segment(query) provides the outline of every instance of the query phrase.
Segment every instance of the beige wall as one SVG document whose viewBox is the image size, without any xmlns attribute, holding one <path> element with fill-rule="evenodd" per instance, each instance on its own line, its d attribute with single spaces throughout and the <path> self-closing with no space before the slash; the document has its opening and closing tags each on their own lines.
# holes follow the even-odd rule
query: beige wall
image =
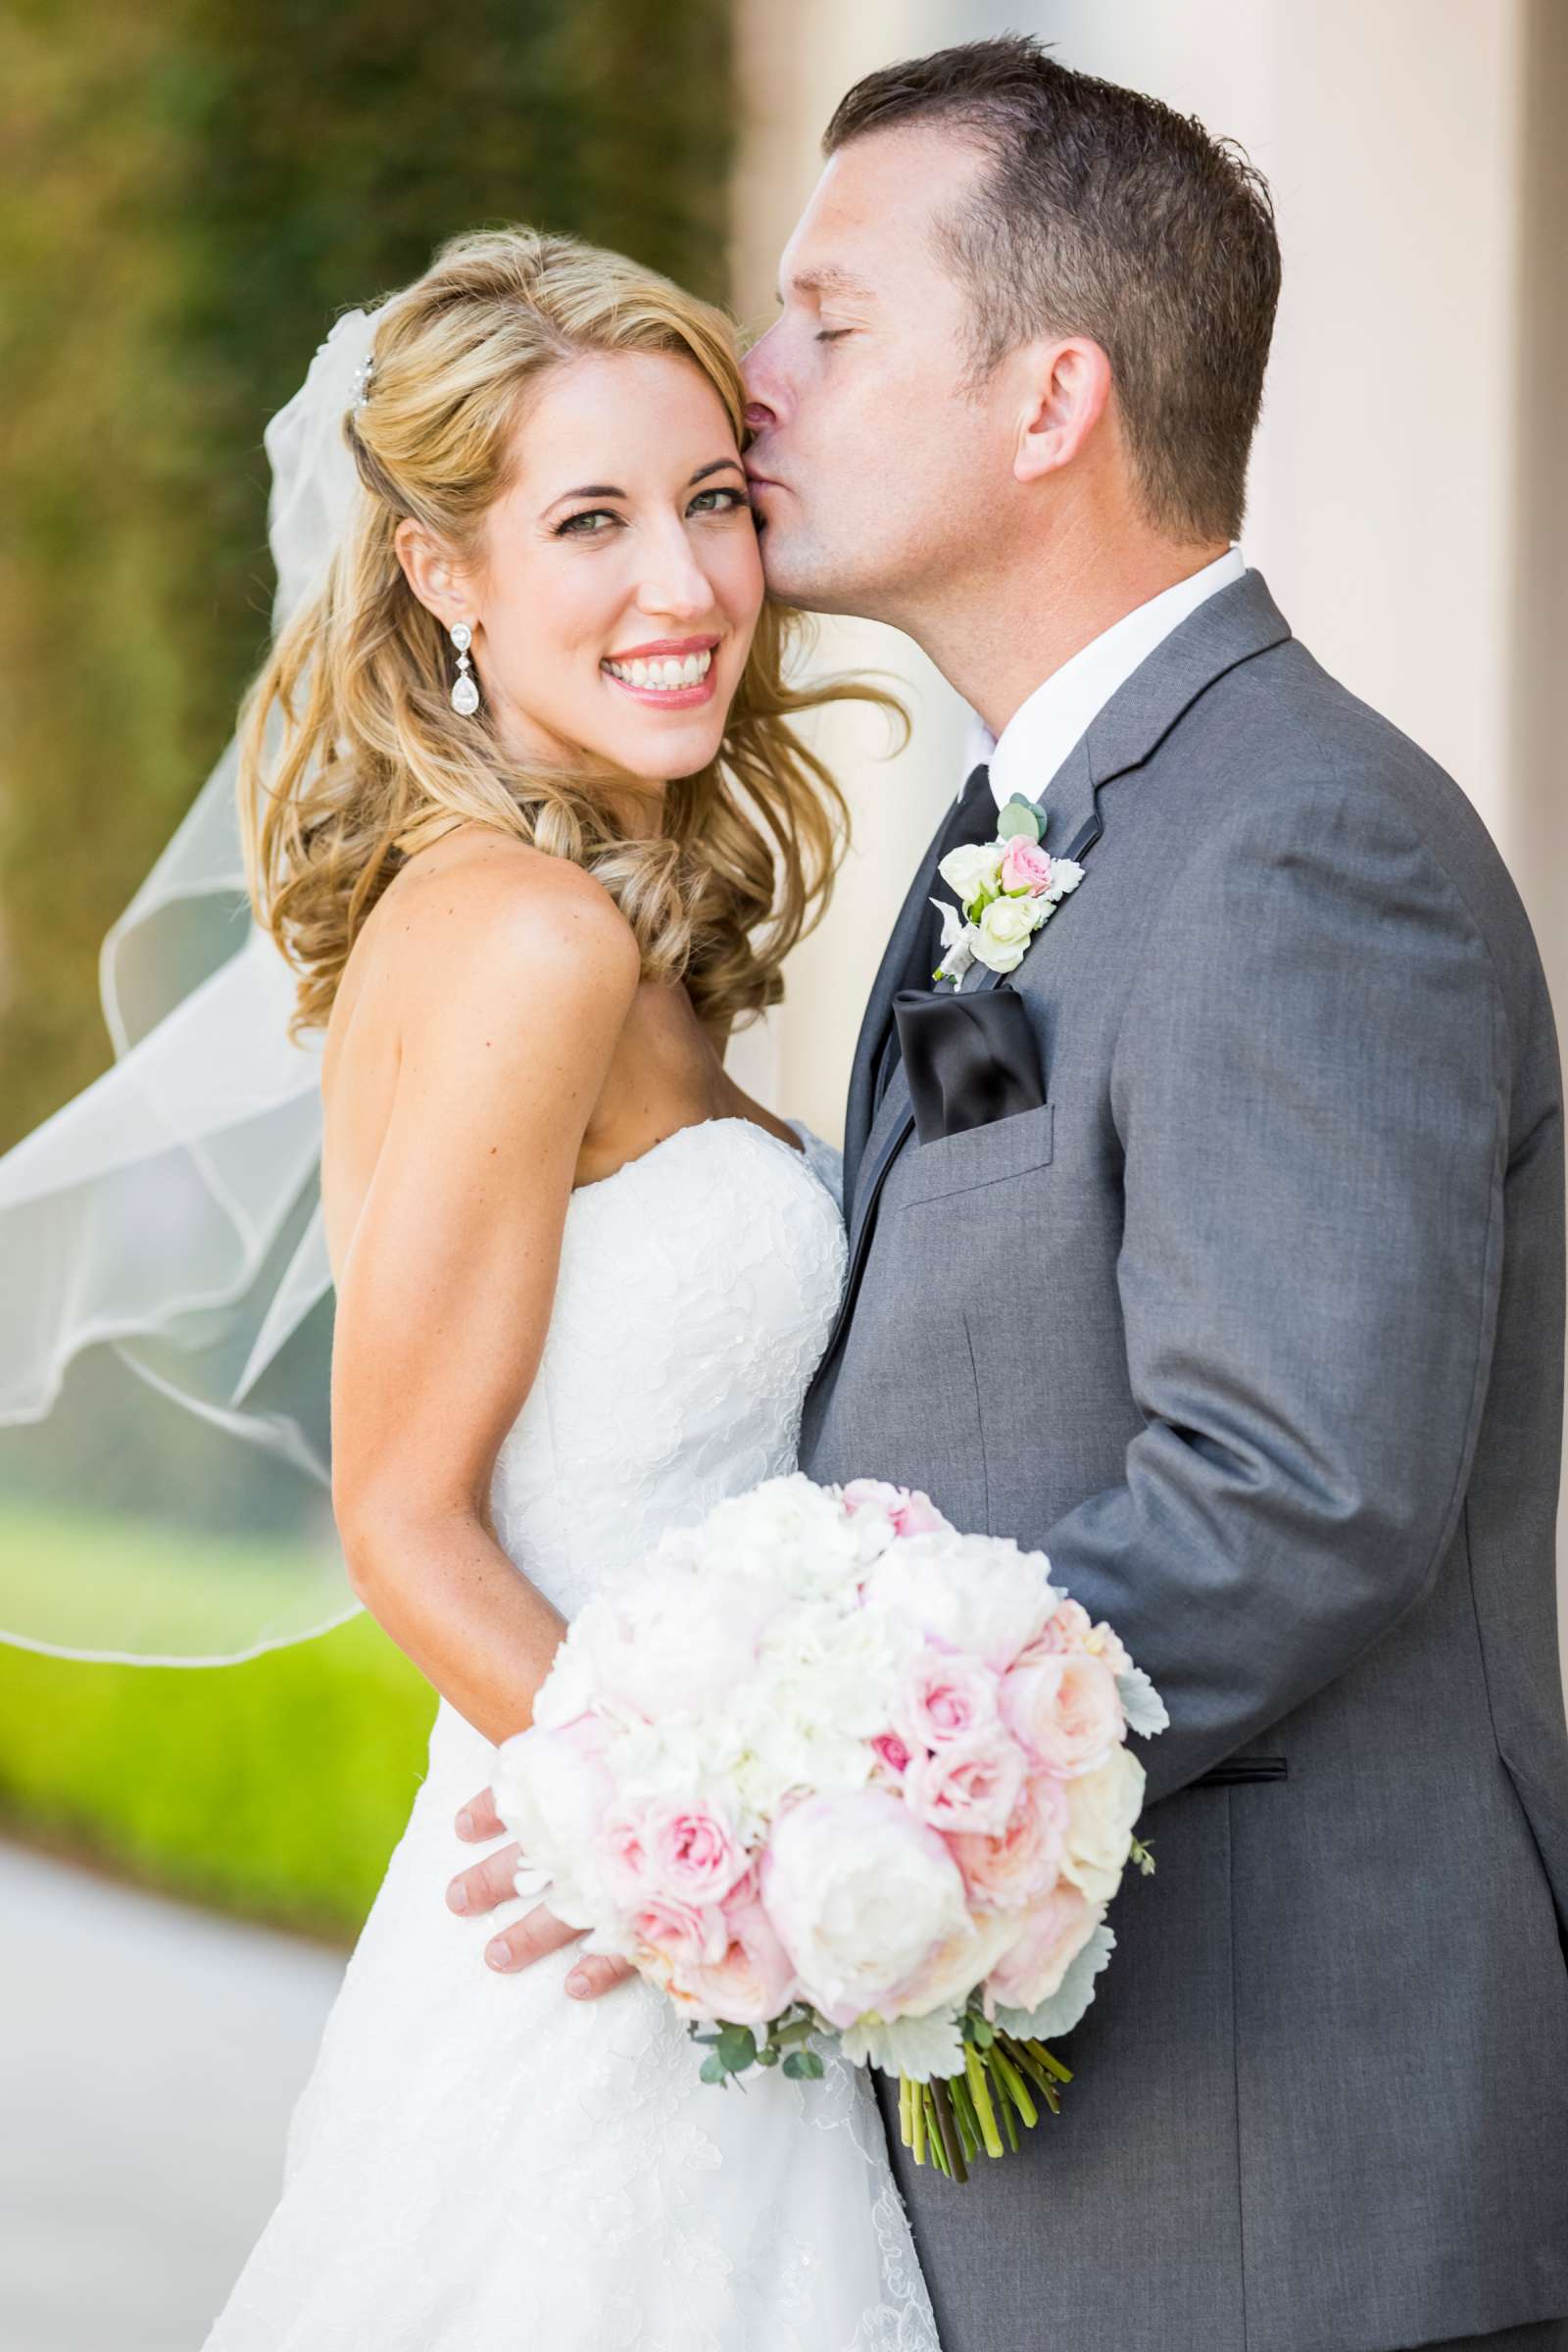
<svg viewBox="0 0 1568 2352">
<path fill-rule="evenodd" d="M 1568 696 L 1568 3 L 1547 0 L 1039 0 L 859 7 L 799 0 L 787 26 L 763 0 L 742 0 L 750 134 L 736 200 L 737 283 L 745 312 L 760 324 L 772 313 L 772 263 L 815 173 L 815 140 L 840 91 L 868 66 L 974 34 L 1022 26 L 1054 41 L 1066 63 L 1146 88 L 1241 141 L 1271 180 L 1279 212 L 1285 287 L 1243 546 L 1320 661 L 1439 758 L 1472 797 L 1508 861 L 1532 914 L 1568 1036 L 1568 818 L 1563 780 Z M 790 1001 L 752 1051 L 752 1071 L 779 1102 L 836 1134 L 855 1029 L 880 944 L 960 758 L 960 713 L 942 681 L 887 632 L 835 626 L 823 647 L 829 659 L 884 659 L 913 685 L 920 738 L 910 756 L 877 765 L 865 722 L 830 720 L 823 731 L 855 804 L 861 850 L 821 931 L 793 960 Z"/>
</svg>

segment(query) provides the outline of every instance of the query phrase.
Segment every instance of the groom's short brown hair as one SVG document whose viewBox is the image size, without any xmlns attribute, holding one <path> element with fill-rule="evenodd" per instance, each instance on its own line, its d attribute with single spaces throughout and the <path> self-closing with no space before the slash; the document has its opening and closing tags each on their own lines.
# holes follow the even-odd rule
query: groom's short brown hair
<svg viewBox="0 0 1568 2352">
<path fill-rule="evenodd" d="M 1243 517 L 1248 456 L 1258 416 L 1280 280 L 1280 257 L 1268 185 L 1239 149 L 1151 97 L 1057 65 L 1031 36 L 1008 35 L 951 48 L 867 74 L 842 100 L 823 136 L 825 156 L 863 134 L 915 123 L 948 125 L 978 140 L 991 160 L 973 195 L 941 224 L 940 239 L 970 298 L 974 375 L 981 380 L 1010 351 L 1039 334 L 1086 333 L 1106 352 L 1144 508 L 1153 526 L 1180 542 L 1235 538 Z"/>
</svg>

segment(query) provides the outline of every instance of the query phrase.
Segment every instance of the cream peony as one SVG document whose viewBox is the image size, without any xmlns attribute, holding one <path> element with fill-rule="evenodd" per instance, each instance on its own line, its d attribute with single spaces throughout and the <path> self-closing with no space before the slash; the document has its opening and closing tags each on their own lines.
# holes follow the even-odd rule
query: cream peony
<svg viewBox="0 0 1568 2352">
<path fill-rule="evenodd" d="M 1127 1859 L 1133 1832 L 1142 1808 L 1146 1776 L 1141 1762 L 1126 1747 L 1118 1747 L 1104 1766 L 1068 1784 L 1068 1827 L 1063 1871 L 1094 1906 L 1107 1904 L 1117 1889 Z"/>
<path fill-rule="evenodd" d="M 881 2012 L 894 1987 L 910 1981 L 936 1950 L 968 1931 L 968 1911 L 961 1874 L 939 1834 L 919 1821 L 895 1793 L 869 1788 L 852 1794 L 811 1796 L 778 1818 L 760 1868 L 761 1898 L 808 2000 L 833 2024 L 843 2028 L 869 2009 Z"/>
</svg>

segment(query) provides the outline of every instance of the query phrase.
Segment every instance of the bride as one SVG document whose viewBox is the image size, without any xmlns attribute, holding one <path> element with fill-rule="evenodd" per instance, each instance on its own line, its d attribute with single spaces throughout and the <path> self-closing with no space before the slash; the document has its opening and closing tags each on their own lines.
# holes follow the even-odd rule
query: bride
<svg viewBox="0 0 1568 2352">
<path fill-rule="evenodd" d="M 321 1205 L 336 1304 L 331 1376 L 332 1501 L 354 1591 L 440 1692 L 426 1777 L 355 1952 L 290 2130 L 282 2197 L 208 2339 L 209 2352 L 931 2352 L 936 2332 L 867 2082 L 833 2061 L 820 2083 L 763 2076 L 742 2092 L 699 2083 L 696 2050 L 662 1997 L 605 1959 L 583 1963 L 546 1905 L 512 1897 L 497 1960 L 541 1953 L 521 1974 L 487 1961 L 439 1889 L 464 1861 L 453 1819 L 529 1711 L 566 1624 L 603 1572 L 722 1496 L 792 1466 L 803 1396 L 836 1307 L 845 1250 L 829 1153 L 743 1094 L 722 1066 L 730 1024 L 778 998 L 780 964 L 826 894 L 842 809 L 830 781 L 787 725 L 814 694 L 784 685 L 787 618 L 767 606 L 740 457 L 742 400 L 732 334 L 720 315 L 620 258 L 564 239 L 509 230 L 461 238 L 367 323 L 344 432 L 358 479 L 324 584 L 289 621 L 248 702 L 239 789 L 256 911 L 297 975 L 294 1030 L 323 1029 Z"/>
</svg>

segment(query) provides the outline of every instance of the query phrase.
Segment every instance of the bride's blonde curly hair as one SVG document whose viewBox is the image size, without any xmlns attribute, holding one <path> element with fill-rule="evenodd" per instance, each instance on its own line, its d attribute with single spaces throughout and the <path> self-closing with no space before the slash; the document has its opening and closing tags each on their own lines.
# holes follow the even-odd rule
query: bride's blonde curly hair
<svg viewBox="0 0 1568 2352">
<path fill-rule="evenodd" d="M 409 587 L 393 545 L 399 523 L 412 516 L 466 564 L 477 559 L 488 510 L 509 485 L 516 420 L 530 391 L 549 368 L 588 354 L 660 352 L 691 360 L 716 389 L 740 444 L 745 433 L 736 332 L 724 314 L 622 256 L 565 237 L 514 227 L 464 235 L 446 244 L 423 276 L 390 300 L 376 327 L 370 398 L 344 419 L 363 493 L 321 591 L 288 622 L 246 699 L 240 729 L 240 815 L 254 907 L 301 977 L 291 1033 L 325 1025 L 350 951 L 373 906 L 408 858 L 458 821 L 476 820 L 586 868 L 610 891 L 636 936 L 646 978 L 685 982 L 699 1015 L 717 1032 L 780 1000 L 782 959 L 822 912 L 847 836 L 847 809 L 830 772 L 789 726 L 794 714 L 844 697 L 899 708 L 877 688 L 847 678 L 800 688 L 784 681 L 801 616 L 764 603 L 715 760 L 667 787 L 659 838 L 629 836 L 591 775 L 519 760 L 484 717 L 454 720 L 445 631 Z"/>
</svg>

